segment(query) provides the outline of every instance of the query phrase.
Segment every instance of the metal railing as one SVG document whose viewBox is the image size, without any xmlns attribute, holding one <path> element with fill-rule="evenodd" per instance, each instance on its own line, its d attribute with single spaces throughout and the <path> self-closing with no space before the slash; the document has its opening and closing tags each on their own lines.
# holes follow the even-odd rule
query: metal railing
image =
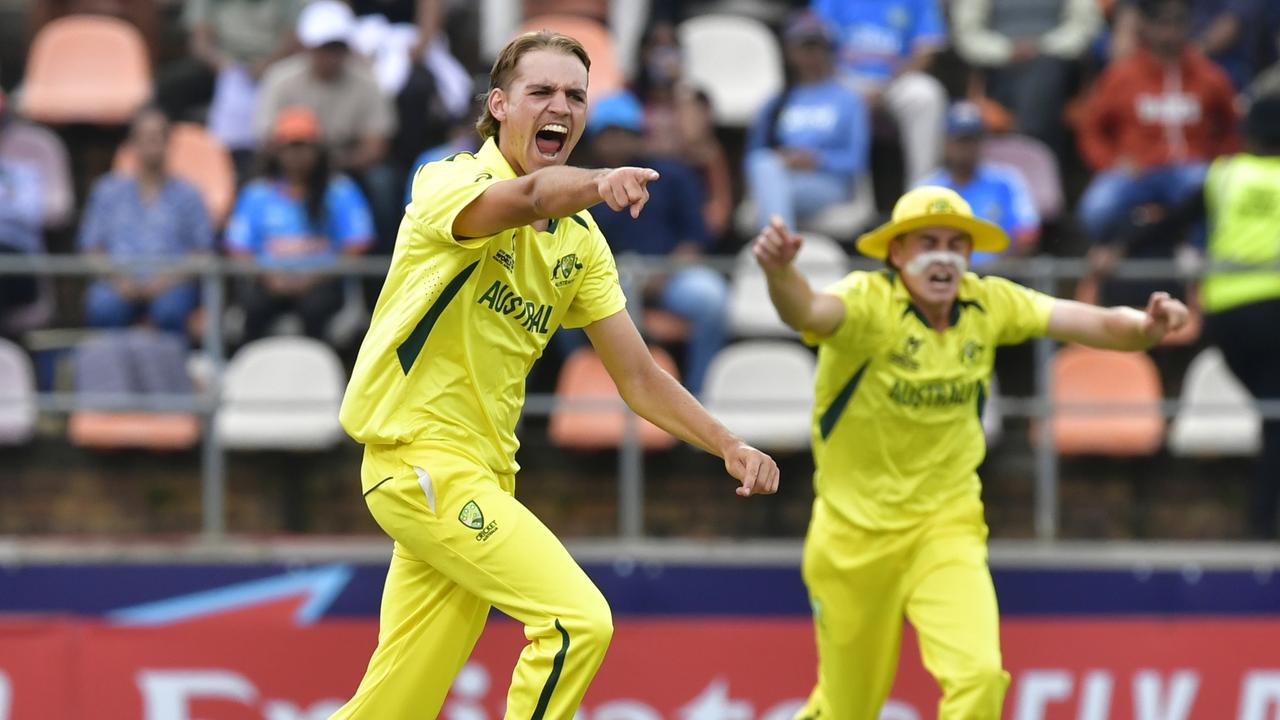
<svg viewBox="0 0 1280 720">
<path fill-rule="evenodd" d="M 219 438 L 214 417 L 221 404 L 221 380 L 226 361 L 226 346 L 221 319 L 227 304 L 223 286 L 228 278 L 287 272 L 349 277 L 380 277 L 386 274 L 389 258 L 348 258 L 327 266 L 295 270 L 261 266 L 249 260 L 199 256 L 176 263 L 117 263 L 95 257 L 71 256 L 0 256 L 0 282 L 6 275 L 71 276 L 87 277 L 151 270 L 197 278 L 201 288 L 201 304 L 206 320 L 203 324 L 201 343 L 210 371 L 204 390 L 194 395 L 150 396 L 135 395 L 103 396 L 54 392 L 38 394 L 36 407 L 44 413 L 67 413 L 85 409 L 194 413 L 204 418 L 201 457 L 203 536 L 208 541 L 220 541 L 226 533 L 226 451 Z M 633 542 L 644 538 L 644 457 L 635 416 L 627 411 L 626 431 L 618 454 L 618 524 L 620 541 Z M 1029 397 L 1000 397 L 1004 416 L 1044 420 L 1062 410 L 1113 413 L 1136 409 L 1113 406 L 1103 408 L 1053 403 L 1050 366 L 1056 342 L 1042 337 L 1034 341 L 1034 394 Z M 1034 527 L 1038 540 L 1052 541 L 1058 536 L 1058 460 L 1051 423 L 1038 422 L 1035 452 Z M 983 268 L 987 273 L 1005 276 L 1052 295 L 1060 281 L 1084 278 L 1090 270 L 1084 260 L 1049 258 L 1001 260 Z M 1226 271 L 1258 269 L 1163 260 L 1129 260 L 1115 268 L 1110 277 L 1131 280 L 1169 280 L 1171 284 L 1195 279 L 1208 269 Z M 667 259 L 619 257 L 619 270 L 626 286 L 643 286 L 646 277 L 670 271 L 674 265 Z M 568 401 L 549 394 L 529 394 L 523 413 L 530 416 L 547 416 L 558 407 L 600 408 L 601 401 Z M 729 274 L 737 266 L 734 257 L 709 258 L 703 263 Z M 1280 419 L 1280 400 L 1258 403 L 1261 416 Z M 1166 399 L 1158 408 L 1167 418 L 1177 413 L 1179 401 Z M 874 269 L 883 267 L 871 260 L 853 261 L 854 269 Z M 602 404 L 618 408 L 620 400 Z"/>
</svg>

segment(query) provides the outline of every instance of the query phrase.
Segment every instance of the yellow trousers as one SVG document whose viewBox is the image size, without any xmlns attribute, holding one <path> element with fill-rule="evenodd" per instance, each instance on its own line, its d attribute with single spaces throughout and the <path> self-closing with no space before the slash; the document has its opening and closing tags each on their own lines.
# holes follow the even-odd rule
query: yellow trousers
<svg viewBox="0 0 1280 720">
<path fill-rule="evenodd" d="M 514 477 L 497 475 L 461 455 L 433 451 L 408 463 L 367 449 L 362 471 L 378 484 L 365 494 L 368 506 L 377 522 L 396 542 L 383 594 L 378 642 L 364 677 L 354 695 L 331 720 L 393 720 L 437 717 L 453 680 L 475 645 L 492 605 L 523 624 L 529 643 L 521 654 L 508 692 L 505 718 L 567 720 L 573 717 L 613 635 L 612 617 L 605 599 L 552 533 L 513 496 Z"/>
<path fill-rule="evenodd" d="M 904 614 L 916 630 L 925 667 L 944 691 L 937 716 L 941 720 L 999 720 L 1009 676 L 1003 669 L 999 645 L 998 608 L 987 561 L 986 530 L 981 503 L 975 499 L 960 501 L 914 527 L 899 531 L 870 531 L 853 525 L 831 511 L 820 498 L 815 503 L 803 557 L 803 574 L 813 608 L 819 660 L 818 683 L 796 720 L 876 720 L 892 686 L 898 662 Z"/>
</svg>

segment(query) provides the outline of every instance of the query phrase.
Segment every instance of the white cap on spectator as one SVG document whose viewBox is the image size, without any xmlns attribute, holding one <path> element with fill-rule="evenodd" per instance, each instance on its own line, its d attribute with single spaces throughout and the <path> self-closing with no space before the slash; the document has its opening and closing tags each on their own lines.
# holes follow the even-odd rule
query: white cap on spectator
<svg viewBox="0 0 1280 720">
<path fill-rule="evenodd" d="M 300 15 L 297 27 L 297 35 L 302 45 L 307 48 L 316 48 L 333 43 L 351 44 L 356 24 L 353 11 L 347 4 L 338 0 L 317 0 L 305 6 Z"/>
</svg>

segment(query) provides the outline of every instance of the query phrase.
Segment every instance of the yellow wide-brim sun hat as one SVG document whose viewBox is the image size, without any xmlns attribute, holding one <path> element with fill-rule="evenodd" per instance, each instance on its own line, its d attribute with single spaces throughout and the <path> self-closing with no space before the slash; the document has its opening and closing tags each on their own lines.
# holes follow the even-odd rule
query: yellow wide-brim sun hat
<svg viewBox="0 0 1280 720">
<path fill-rule="evenodd" d="M 998 225 L 976 217 L 967 201 L 951 189 L 939 186 L 922 186 L 905 193 L 895 204 L 890 221 L 858 238 L 856 247 L 863 254 L 880 260 L 887 257 L 889 244 L 894 238 L 917 229 L 940 226 L 956 229 L 970 235 L 974 251 L 1000 253 L 1009 246 L 1009 237 Z"/>
</svg>

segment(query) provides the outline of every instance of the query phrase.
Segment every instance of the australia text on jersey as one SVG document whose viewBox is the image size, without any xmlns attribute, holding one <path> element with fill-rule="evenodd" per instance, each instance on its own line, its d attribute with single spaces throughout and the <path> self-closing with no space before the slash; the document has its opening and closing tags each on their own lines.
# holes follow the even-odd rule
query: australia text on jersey
<svg viewBox="0 0 1280 720">
<path fill-rule="evenodd" d="M 486 305 L 490 310 L 510 317 L 528 331 L 546 335 L 548 331 L 548 321 L 554 311 L 553 304 L 543 304 L 521 297 L 516 291 L 500 280 L 496 280 L 482 295 L 476 303 Z"/>
</svg>

